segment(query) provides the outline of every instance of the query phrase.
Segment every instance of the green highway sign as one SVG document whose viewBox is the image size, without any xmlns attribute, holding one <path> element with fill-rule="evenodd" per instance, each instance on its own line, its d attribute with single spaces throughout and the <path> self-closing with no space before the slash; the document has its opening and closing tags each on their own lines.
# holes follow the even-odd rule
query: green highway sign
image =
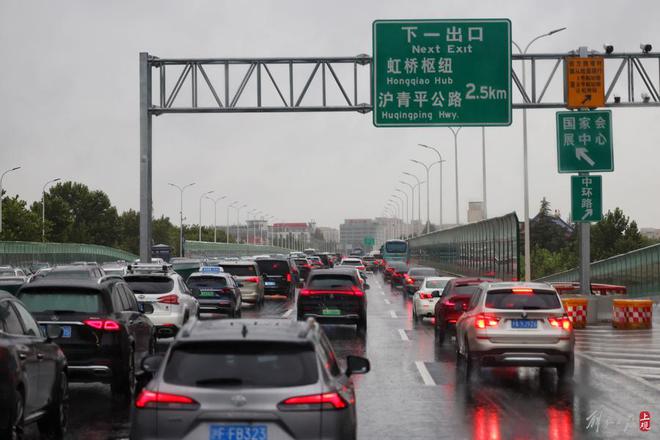
<svg viewBox="0 0 660 440">
<path fill-rule="evenodd" d="M 574 222 L 596 222 L 602 220 L 602 176 L 584 175 L 579 176 L 571 176 L 572 214 L 572 218 Z"/>
<path fill-rule="evenodd" d="M 373 124 L 378 127 L 461 126 L 506 126 L 512 123 L 511 42 L 511 22 L 507 19 L 459 19 L 455 20 L 377 20 L 373 22 Z"/>
<path fill-rule="evenodd" d="M 366 246 L 374 246 L 375 242 L 375 241 L 374 237 L 370 236 L 365 236 L 363 240 L 363 244 Z"/>
<path fill-rule="evenodd" d="M 613 172 L 613 155 L 611 111 L 607 110 L 599 110 L 597 111 L 564 111 L 556 113 L 557 133 L 557 147 L 558 169 L 559 173 L 592 172 Z"/>
</svg>

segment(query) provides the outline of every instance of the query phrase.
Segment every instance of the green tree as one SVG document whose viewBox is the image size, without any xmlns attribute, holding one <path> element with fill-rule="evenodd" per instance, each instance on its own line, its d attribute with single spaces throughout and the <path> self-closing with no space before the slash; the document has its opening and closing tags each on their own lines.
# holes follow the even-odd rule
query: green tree
<svg viewBox="0 0 660 440">
<path fill-rule="evenodd" d="M 632 251 L 651 244 L 649 240 L 642 236 L 635 221 L 630 221 L 629 217 L 625 215 L 621 209 L 617 207 L 613 212 L 609 211 L 604 215 L 602 220 L 596 224 L 591 229 L 591 253 L 592 261 L 601 260 L 616 255 Z"/>
<path fill-rule="evenodd" d="M 116 243 L 117 247 L 134 254 L 139 254 L 139 213 L 134 210 L 130 209 L 122 213 L 118 218 L 118 234 Z"/>
<path fill-rule="evenodd" d="M 566 228 L 560 218 L 557 217 L 551 213 L 550 202 L 544 197 L 541 202 L 539 212 L 535 218 L 531 221 L 530 227 L 531 239 L 534 246 L 554 252 L 558 252 L 566 246 L 568 240 L 572 239 L 574 232 L 570 229 Z"/>
<path fill-rule="evenodd" d="M 2 198 L 2 232 L 0 235 L 0 239 L 10 241 L 41 241 L 41 232 L 40 217 L 27 208 L 27 203 L 17 195 L 13 197 Z"/>
</svg>

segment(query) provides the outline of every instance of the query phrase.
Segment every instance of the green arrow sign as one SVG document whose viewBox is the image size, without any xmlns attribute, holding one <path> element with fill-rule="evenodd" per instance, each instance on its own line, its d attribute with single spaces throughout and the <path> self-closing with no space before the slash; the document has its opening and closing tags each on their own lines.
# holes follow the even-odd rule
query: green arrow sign
<svg viewBox="0 0 660 440">
<path fill-rule="evenodd" d="M 511 26 L 509 19 L 463 19 L 459 20 L 378 20 L 373 22 L 373 121 L 375 126 L 498 126 L 511 124 Z"/>
<path fill-rule="evenodd" d="M 572 214 L 573 222 L 596 222 L 602 220 L 602 176 L 582 175 L 584 176 L 571 176 Z"/>
<path fill-rule="evenodd" d="M 587 111 L 557 112 L 556 116 L 557 130 L 557 147 L 558 169 L 559 173 L 590 172 L 610 172 L 614 170 L 613 161 L 611 111 L 607 110 L 600 111 Z"/>
</svg>

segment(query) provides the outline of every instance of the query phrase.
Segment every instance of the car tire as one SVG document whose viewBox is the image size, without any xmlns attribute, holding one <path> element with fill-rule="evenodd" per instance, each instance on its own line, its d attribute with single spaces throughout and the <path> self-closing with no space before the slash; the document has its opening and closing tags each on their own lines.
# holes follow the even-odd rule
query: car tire
<svg viewBox="0 0 660 440">
<path fill-rule="evenodd" d="M 51 404 L 44 418 L 38 422 L 38 428 L 42 438 L 54 440 L 60 440 L 64 438 L 66 431 L 68 420 L 68 379 L 66 373 L 62 371 L 57 386 L 56 395 Z"/>
<path fill-rule="evenodd" d="M 126 368 L 118 375 L 114 377 L 111 383 L 111 391 L 114 397 L 121 399 L 131 399 L 135 393 L 136 385 L 135 363 L 134 358 L 134 352 L 132 347 L 128 355 Z"/>
<path fill-rule="evenodd" d="M 565 364 L 559 365 L 556 367 L 558 379 L 563 382 L 569 381 L 573 379 L 574 373 L 574 358 L 572 355 L 569 360 Z"/>
<path fill-rule="evenodd" d="M 413 304 L 412 310 L 412 314 L 413 324 L 418 324 L 420 320 L 418 314 L 417 314 L 415 305 Z"/>
<path fill-rule="evenodd" d="M 442 321 L 436 317 L 436 322 L 434 327 L 435 331 L 435 340 L 438 345 L 443 345 L 445 338 L 446 332 L 446 328 L 444 328 L 440 322 Z"/>
<path fill-rule="evenodd" d="M 25 410 L 25 404 L 23 395 L 20 390 L 16 390 L 15 407 L 8 426 L 0 427 L 0 439 L 18 440 L 23 439 Z"/>
<path fill-rule="evenodd" d="M 242 312 L 240 308 L 239 309 L 234 311 L 234 318 L 241 318 L 242 316 Z"/>
</svg>

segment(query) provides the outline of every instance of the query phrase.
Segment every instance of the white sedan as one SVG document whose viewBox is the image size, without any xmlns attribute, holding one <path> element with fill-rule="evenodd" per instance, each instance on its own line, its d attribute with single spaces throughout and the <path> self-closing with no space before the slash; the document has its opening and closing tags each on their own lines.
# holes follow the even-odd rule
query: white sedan
<svg viewBox="0 0 660 440">
<path fill-rule="evenodd" d="M 425 277 L 419 290 L 414 293 L 413 298 L 413 323 L 419 322 L 424 318 L 429 318 L 433 317 L 436 302 L 438 301 L 445 286 L 453 277 Z"/>
</svg>

